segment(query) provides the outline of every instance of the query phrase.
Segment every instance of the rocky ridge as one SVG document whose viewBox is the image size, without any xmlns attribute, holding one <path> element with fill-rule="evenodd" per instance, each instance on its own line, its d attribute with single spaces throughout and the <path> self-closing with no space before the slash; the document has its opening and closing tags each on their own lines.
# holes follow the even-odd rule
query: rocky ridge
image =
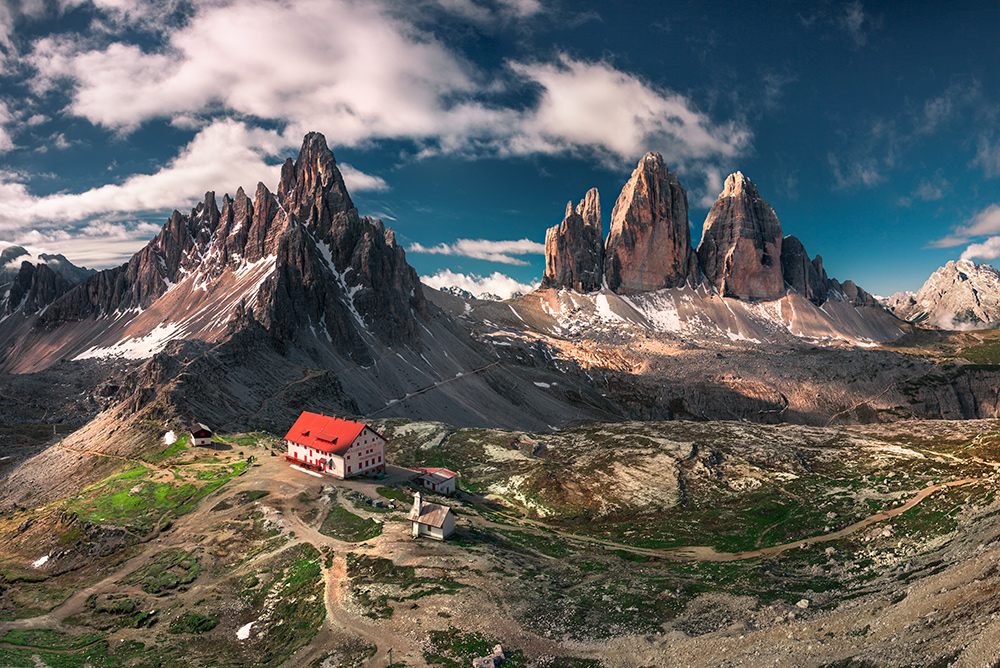
<svg viewBox="0 0 1000 668">
<path fill-rule="evenodd" d="M 891 296 L 884 301 L 884 305 L 898 317 L 914 322 L 924 322 L 945 329 L 969 329 L 1000 321 L 1000 271 L 987 263 L 976 263 L 970 260 L 950 261 L 931 275 L 917 293 L 903 292 Z"/>
<path fill-rule="evenodd" d="M 591 190 L 576 208 L 568 204 L 564 221 L 546 232 L 546 269 L 540 288 L 563 288 L 590 293 L 602 287 L 597 277 L 603 273 L 605 287 L 618 294 L 639 293 L 679 287 L 704 285 L 722 296 L 748 301 L 767 301 L 782 298 L 789 287 L 819 307 L 832 295 L 858 306 L 880 307 L 874 298 L 851 281 L 841 283 L 827 276 L 820 255 L 810 260 L 802 243 L 794 236 L 783 237 L 782 226 L 771 206 L 761 198 L 755 183 L 738 171 L 730 176 L 706 219 L 697 251 L 691 247 L 687 195 L 675 172 L 669 171 L 659 153 L 647 153 L 640 161 L 615 203 L 605 247 L 599 244 L 600 214 L 597 190 Z"/>
<path fill-rule="evenodd" d="M 95 334 L 92 356 L 124 339 L 138 340 L 149 336 L 160 324 L 173 322 L 188 337 L 217 340 L 248 319 L 258 322 L 278 341 L 292 342 L 306 322 L 338 350 L 363 363 L 371 363 L 370 342 L 389 344 L 416 341 L 416 316 L 427 312 L 417 273 L 406 263 L 404 252 L 381 222 L 360 216 L 350 199 L 333 155 L 320 133 L 307 134 L 297 160 L 284 164 L 276 195 L 260 182 L 251 200 L 241 187 L 233 197 L 223 196 L 220 208 L 212 191 L 187 215 L 174 211 L 155 238 L 123 265 L 93 274 L 75 288 L 60 291 L 54 287 L 36 293 L 52 302 L 39 316 L 39 326 L 49 330 L 73 323 L 117 322 L 136 323 L 155 303 L 162 321 L 118 330 L 101 338 L 107 328 L 91 327 Z M 88 340 L 63 352 L 80 354 Z M 17 286 L 28 283 L 23 276 Z"/>
<path fill-rule="evenodd" d="M 597 188 L 592 188 L 574 209 L 572 202 L 567 203 L 564 219 L 561 224 L 548 229 L 546 233 L 545 246 L 546 267 L 541 282 L 541 287 L 566 287 L 582 292 L 590 292 L 600 288 L 603 280 L 605 257 L 604 240 L 602 232 L 600 202 Z"/>
<path fill-rule="evenodd" d="M 706 281 L 715 287 L 722 296 L 748 300 L 769 300 L 784 295 L 784 281 L 780 259 L 783 235 L 780 223 L 771 206 L 761 198 L 755 185 L 739 171 L 727 178 L 722 192 L 707 216 L 697 254 Z"/>
<path fill-rule="evenodd" d="M 689 281 L 696 285 L 700 273 L 696 256 L 691 247 L 687 195 L 676 174 L 666 167 L 660 154 L 650 152 L 642 158 L 620 194 L 612 212 L 609 235 L 607 240 L 605 274 L 608 286 L 612 291 L 633 292 L 678 287 Z"/>
</svg>

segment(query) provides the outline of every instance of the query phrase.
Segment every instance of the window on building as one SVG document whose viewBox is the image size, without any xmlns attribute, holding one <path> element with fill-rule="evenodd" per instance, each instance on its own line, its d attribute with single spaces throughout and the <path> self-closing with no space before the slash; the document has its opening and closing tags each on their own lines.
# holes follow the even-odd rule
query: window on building
<svg viewBox="0 0 1000 668">
<path fill-rule="evenodd" d="M 350 473 L 352 471 L 352 467 L 349 465 L 347 468 L 347 472 Z"/>
</svg>

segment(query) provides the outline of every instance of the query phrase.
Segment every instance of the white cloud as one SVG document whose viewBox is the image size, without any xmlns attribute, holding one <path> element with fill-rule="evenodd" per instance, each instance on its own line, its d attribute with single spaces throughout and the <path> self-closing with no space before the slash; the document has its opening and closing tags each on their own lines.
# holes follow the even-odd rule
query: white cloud
<svg viewBox="0 0 1000 668">
<path fill-rule="evenodd" d="M 196 5 L 193 16 L 154 52 L 120 41 L 96 49 L 84 39 L 46 38 L 36 42 L 28 60 L 38 70 L 33 82 L 38 92 L 69 82 L 71 92 L 70 112 L 104 127 L 127 132 L 154 118 L 176 119 L 187 127 L 196 127 L 200 117 L 221 112 L 284 123 L 286 136 L 300 136 L 310 130 L 324 131 L 334 144 L 355 146 L 375 139 L 400 138 L 414 140 L 425 155 L 441 153 L 516 155 L 591 152 L 620 166 L 628 166 L 649 149 L 671 156 L 675 167 L 700 173 L 705 162 L 732 159 L 748 147 L 751 133 L 737 122 L 716 123 L 683 95 L 652 85 L 605 62 L 583 62 L 562 54 L 553 62 L 511 62 L 498 73 L 488 73 L 409 21 L 390 13 L 390 4 L 341 0 L 302 0 L 292 3 L 275 0 L 223 0 Z M 455 11 L 494 11 L 525 18 L 544 10 L 537 0 L 505 0 L 488 5 L 467 0 L 441 0 Z M 497 100 L 530 90 L 538 91 L 534 104 L 506 106 Z"/>
<path fill-rule="evenodd" d="M 953 247 L 967 243 L 973 238 L 1000 234 L 1000 205 L 992 204 L 976 214 L 968 224 L 956 226 L 950 234 L 929 244 L 932 247 Z M 971 252 L 970 257 L 986 257 L 977 253 L 988 253 L 997 242 L 995 237 L 982 243 L 972 244 L 962 255 L 963 259 Z"/>
<path fill-rule="evenodd" d="M 969 245 L 961 255 L 960 259 L 964 260 L 978 258 L 987 261 L 993 260 L 1000 256 L 1000 236 L 995 236 L 989 238 L 983 242 Z"/>
<path fill-rule="evenodd" d="M 476 296 L 488 293 L 506 299 L 517 293 L 527 293 L 533 291 L 538 285 L 521 283 L 510 277 L 497 272 L 485 277 L 474 274 L 469 275 L 458 273 L 445 269 L 439 271 L 433 276 L 421 276 L 421 282 L 435 289 L 441 289 L 445 287 L 455 287 L 469 292 Z"/>
<path fill-rule="evenodd" d="M 72 263 L 82 266 L 99 269 L 120 264 L 144 246 L 159 231 L 160 226 L 142 222 L 118 223 L 97 221 L 87 226 L 83 231 L 51 230 L 42 231 L 34 229 L 22 234 L 16 239 L 16 243 L 24 247 L 36 256 L 41 253 L 64 254 Z"/>
<path fill-rule="evenodd" d="M 364 173 L 348 164 L 342 163 L 338 163 L 338 167 L 343 177 L 349 192 L 376 191 L 384 191 L 389 189 L 387 182 L 381 177 Z"/>
<path fill-rule="evenodd" d="M 110 184 L 79 193 L 60 193 L 43 197 L 33 196 L 16 175 L 0 173 L 0 234 L 16 235 L 33 226 L 53 227 L 110 213 L 153 211 L 194 205 L 208 189 L 219 193 L 234 193 L 239 186 L 251 188 L 259 181 L 274 185 L 280 176 L 280 164 L 269 164 L 268 159 L 280 156 L 289 146 L 276 132 L 250 128 L 240 122 L 224 119 L 215 122 L 201 131 L 172 161 L 154 173 L 133 175 L 120 184 Z"/>
<path fill-rule="evenodd" d="M 834 189 L 842 189 L 860 186 L 870 188 L 881 183 L 885 180 L 885 176 L 880 170 L 878 163 L 872 158 L 863 158 L 851 161 L 843 166 L 840 161 L 833 153 L 829 153 L 828 158 L 834 178 Z"/>
<path fill-rule="evenodd" d="M 494 241 L 479 239 L 458 239 L 452 244 L 441 243 L 436 246 L 427 247 L 415 242 L 405 250 L 410 253 L 419 253 L 460 256 L 513 265 L 528 265 L 529 263 L 514 256 L 530 254 L 544 254 L 545 250 L 544 244 L 525 239 L 513 241 Z"/>
<path fill-rule="evenodd" d="M 749 132 L 735 123 L 717 125 L 694 108 L 690 100 L 679 94 L 655 88 L 632 75 L 618 70 L 606 63 L 587 63 L 562 55 L 556 63 L 511 63 L 512 70 L 543 88 L 538 106 L 521 115 L 519 132 L 508 138 L 507 147 L 514 153 L 554 153 L 572 151 L 585 147 L 596 149 L 619 159 L 636 158 L 649 150 L 656 150 L 681 163 L 693 161 L 736 157 L 749 143 Z"/>
<path fill-rule="evenodd" d="M 982 136 L 978 142 L 977 153 L 971 164 L 980 166 L 987 178 L 994 178 L 1000 175 L 1000 143 L 994 143 Z"/>
<path fill-rule="evenodd" d="M 0 153 L 6 152 L 14 148 L 14 143 L 8 131 L 5 126 L 12 122 L 14 118 L 10 112 L 7 105 L 4 101 L 0 100 Z"/>
<path fill-rule="evenodd" d="M 951 184 L 939 174 L 930 179 L 923 179 L 913 192 L 913 196 L 923 201 L 937 201 L 943 199 L 950 188 Z"/>
</svg>

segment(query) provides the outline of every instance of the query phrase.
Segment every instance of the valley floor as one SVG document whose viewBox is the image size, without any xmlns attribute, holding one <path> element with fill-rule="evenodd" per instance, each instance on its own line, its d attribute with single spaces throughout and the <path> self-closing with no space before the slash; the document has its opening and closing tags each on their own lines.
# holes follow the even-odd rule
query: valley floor
<svg viewBox="0 0 1000 668">
<path fill-rule="evenodd" d="M 277 438 L 264 434 L 232 435 L 215 449 L 189 447 L 183 439 L 135 461 L 115 460 L 120 471 L 56 503 L 0 517 L 0 666 L 388 666 L 416 666 L 466 666 L 501 643 L 513 666 L 846 666 L 993 665 L 1000 657 L 1000 564 L 1000 502 L 995 500 L 1000 433 L 995 422 L 927 423 L 835 429 L 726 423 L 649 423 L 597 424 L 544 436 L 496 430 L 456 430 L 441 424 L 392 420 L 378 425 L 391 439 L 390 460 L 405 465 L 446 465 L 462 473 L 458 498 L 431 498 L 455 508 L 457 533 L 448 541 L 413 540 L 405 516 L 413 491 L 406 468 L 392 467 L 386 480 L 332 480 L 290 468 Z"/>
</svg>

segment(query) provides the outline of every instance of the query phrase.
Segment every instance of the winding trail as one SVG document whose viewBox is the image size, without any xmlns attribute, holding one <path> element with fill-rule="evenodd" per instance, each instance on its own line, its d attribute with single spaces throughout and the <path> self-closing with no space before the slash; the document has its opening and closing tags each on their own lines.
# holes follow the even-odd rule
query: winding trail
<svg viewBox="0 0 1000 668">
<path fill-rule="evenodd" d="M 516 524 L 542 530 L 542 533 L 553 534 L 569 540 L 604 546 L 643 556 L 652 556 L 684 561 L 698 561 L 729 562 L 778 555 L 788 550 L 841 539 L 870 525 L 899 515 L 913 508 L 929 496 L 940 490 L 982 481 L 982 478 L 965 478 L 931 485 L 922 489 L 905 503 L 889 510 L 879 512 L 856 522 L 843 529 L 770 547 L 738 552 L 720 552 L 709 546 L 689 546 L 673 548 L 643 548 L 554 529 L 538 521 L 514 516 L 499 512 L 495 514 L 509 519 Z M 480 517 L 478 525 L 493 528 L 510 528 L 508 526 Z"/>
<path fill-rule="evenodd" d="M 433 390 L 442 385 L 462 379 L 468 376 L 477 374 L 500 364 L 499 360 L 488 365 L 466 372 L 461 375 L 456 376 L 439 381 L 431 385 L 409 393 L 401 398 L 392 400 L 383 407 L 371 412 L 367 413 L 368 418 L 391 408 L 406 400 Z"/>
</svg>

